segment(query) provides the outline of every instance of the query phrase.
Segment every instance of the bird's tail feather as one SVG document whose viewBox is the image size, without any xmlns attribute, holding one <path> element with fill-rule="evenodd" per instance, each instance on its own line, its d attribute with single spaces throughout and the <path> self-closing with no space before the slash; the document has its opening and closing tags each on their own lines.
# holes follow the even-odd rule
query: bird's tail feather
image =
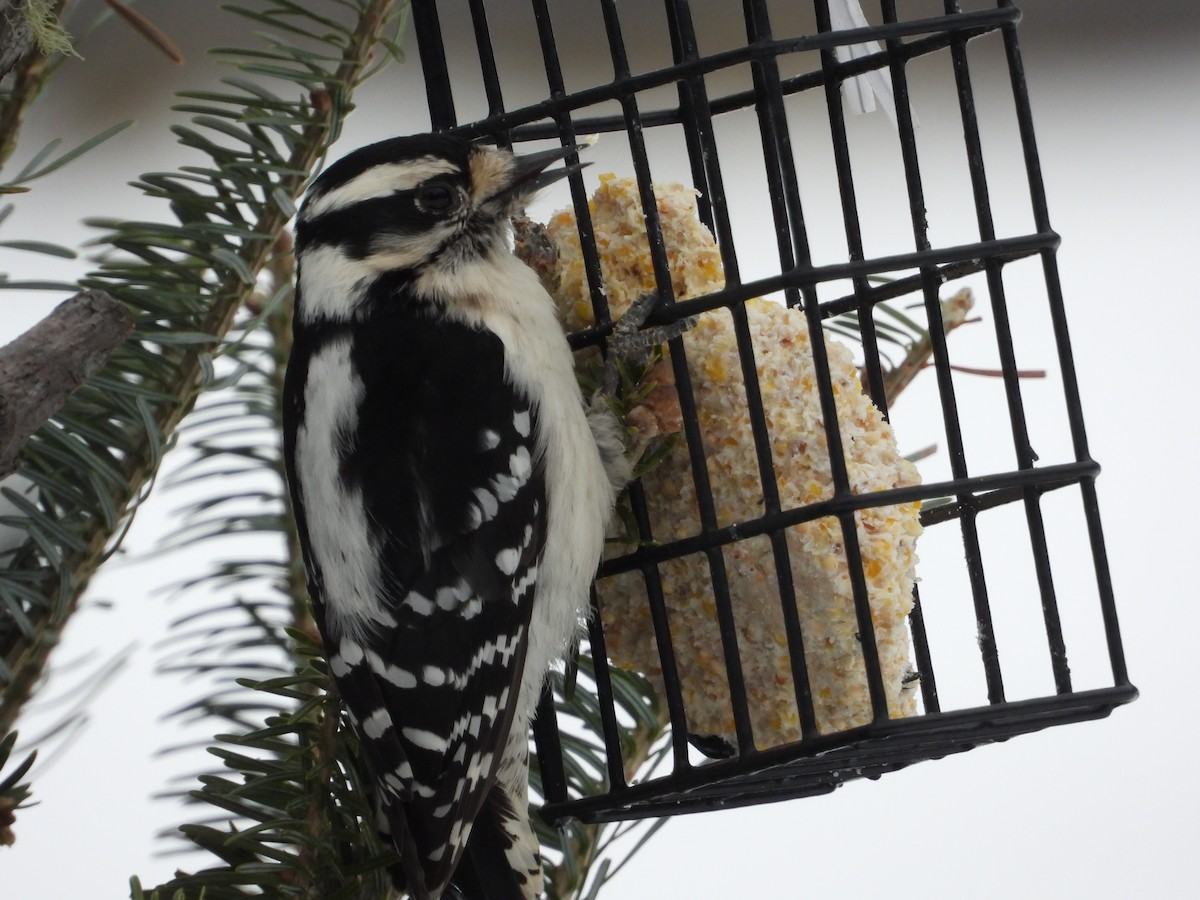
<svg viewBox="0 0 1200 900">
<path fill-rule="evenodd" d="M 519 813 L 514 809 L 511 797 L 497 784 L 476 819 L 463 857 L 456 871 L 449 896 L 469 900 L 535 900 L 542 895 L 543 881 L 538 843 L 524 809 Z"/>
</svg>

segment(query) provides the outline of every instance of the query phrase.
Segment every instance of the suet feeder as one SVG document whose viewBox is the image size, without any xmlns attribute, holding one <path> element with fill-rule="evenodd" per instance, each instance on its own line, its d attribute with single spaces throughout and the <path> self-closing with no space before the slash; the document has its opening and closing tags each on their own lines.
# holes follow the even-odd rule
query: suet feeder
<svg viewBox="0 0 1200 900">
<path fill-rule="evenodd" d="M 544 701 L 535 730 L 547 820 L 611 821 L 751 804 L 830 792 L 841 784 L 1060 724 L 1099 718 L 1137 696 L 1126 672 L 1096 498 L 1097 465 L 1089 455 L 1034 132 L 1017 37 L 1020 12 L 1012 2 L 878 3 L 870 26 L 846 2 L 704 4 L 591 2 L 470 2 L 414 3 L 412 17 L 433 127 L 520 145 L 551 140 L 574 145 L 593 133 L 627 153 L 631 182 L 610 178 L 590 205 L 581 175 L 572 175 L 572 230 L 586 308 L 570 339 L 579 350 L 605 343 L 617 314 L 604 204 L 626 191 L 645 230 L 644 287 L 659 297 L 652 324 L 700 316 L 699 324 L 666 351 L 683 424 L 666 463 L 630 491 L 629 509 L 643 542 L 613 549 L 600 567 L 587 643 L 602 722 L 605 791 L 587 796 L 571 787 L 553 703 Z M 612 682 L 618 664 L 650 679 L 668 717 L 666 764 L 632 784 Z M 681 289 L 676 268 L 699 247 L 675 245 L 681 192 L 684 214 L 703 224 L 717 274 L 697 289 Z M 954 116 L 953 140 L 930 145 L 917 118 Z M 891 117 L 854 118 L 848 95 L 867 97 L 872 86 Z M 967 285 L 978 297 L 968 344 L 949 334 L 963 319 Z M 1008 141 L 1018 168 L 989 170 L 989 145 Z M 920 478 L 898 450 L 938 445 Z M 892 200 L 902 226 L 880 237 L 875 209 Z M 927 369 L 902 403 L 892 403 L 904 367 Z M 897 322 L 915 317 L 927 332 L 892 345 Z M 465 39 L 479 65 L 459 66 L 447 46 Z M 995 370 L 985 377 L 968 371 L 980 357 Z M 1049 377 L 1027 381 L 1030 357 Z M 983 60 L 988 102 L 976 99 Z M 601 58 L 603 73 L 578 63 Z"/>
</svg>

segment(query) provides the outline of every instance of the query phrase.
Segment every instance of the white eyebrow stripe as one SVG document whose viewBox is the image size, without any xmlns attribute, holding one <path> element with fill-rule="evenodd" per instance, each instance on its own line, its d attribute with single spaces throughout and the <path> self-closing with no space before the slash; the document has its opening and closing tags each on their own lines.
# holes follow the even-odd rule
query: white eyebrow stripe
<svg viewBox="0 0 1200 900">
<path fill-rule="evenodd" d="M 387 196 L 393 193 L 411 189 L 428 179 L 440 174 L 456 172 L 458 168 L 449 161 L 431 156 L 399 163 L 381 163 L 363 172 L 344 184 L 312 199 L 303 209 L 301 217 L 308 222 L 320 216 L 366 200 Z"/>
</svg>

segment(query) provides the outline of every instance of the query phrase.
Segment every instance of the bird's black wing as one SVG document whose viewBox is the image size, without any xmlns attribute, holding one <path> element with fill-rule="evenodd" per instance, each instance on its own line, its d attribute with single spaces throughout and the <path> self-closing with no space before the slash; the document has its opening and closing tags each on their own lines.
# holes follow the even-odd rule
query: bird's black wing
<svg viewBox="0 0 1200 900">
<path fill-rule="evenodd" d="M 508 735 L 524 665 L 524 652 L 546 522 L 545 481 L 534 444 L 536 409 L 505 377 L 504 347 L 496 335 L 420 314 L 419 309 L 397 303 L 350 329 L 350 362 L 361 383 L 353 433 L 346 435 L 340 475 L 346 490 L 359 492 L 379 565 L 377 598 L 389 619 L 359 636 L 324 631 L 330 665 L 361 738 L 376 784 L 381 808 L 404 864 L 408 890 L 416 897 L 439 892 L 449 880 L 494 777 Z M 302 537 L 312 560 L 310 522 L 322 512 L 305 507 L 301 483 L 297 505 Z M 311 588 L 325 610 L 342 601 L 326 593 L 322 573 L 310 565 Z M 293 399 L 302 409 L 291 415 L 291 446 L 303 415 L 303 398 Z M 297 373 L 292 393 L 303 381 Z"/>
</svg>

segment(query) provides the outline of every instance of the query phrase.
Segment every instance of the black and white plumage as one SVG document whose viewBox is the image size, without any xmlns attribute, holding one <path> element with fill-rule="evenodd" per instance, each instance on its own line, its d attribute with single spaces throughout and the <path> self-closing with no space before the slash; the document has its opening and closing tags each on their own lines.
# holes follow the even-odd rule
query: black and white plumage
<svg viewBox="0 0 1200 900">
<path fill-rule="evenodd" d="M 403 887 L 415 900 L 437 899 L 450 889 L 470 898 L 534 898 L 542 892 L 538 849 L 527 816 L 527 732 L 546 672 L 574 638 L 585 610 L 616 488 L 601 459 L 620 457 L 615 429 L 589 424 L 573 372 L 571 355 L 545 289 L 509 249 L 509 216 L 539 188 L 570 170 L 543 171 L 573 149 L 523 156 L 445 136 L 425 136 L 388 140 L 356 151 L 328 168 L 312 185 L 296 224 L 297 286 L 293 349 L 285 381 L 283 423 L 288 479 L 313 599 L 330 666 L 360 739 L 375 785 L 382 822 L 400 852 Z"/>
</svg>

